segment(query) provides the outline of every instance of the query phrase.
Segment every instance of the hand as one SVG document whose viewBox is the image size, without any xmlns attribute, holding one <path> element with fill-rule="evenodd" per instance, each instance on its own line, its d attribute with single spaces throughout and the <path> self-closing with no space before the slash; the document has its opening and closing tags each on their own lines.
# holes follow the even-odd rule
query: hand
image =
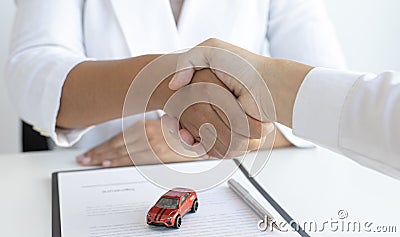
<svg viewBox="0 0 400 237">
<path fill-rule="evenodd" d="M 246 113 L 249 121 L 253 122 L 258 120 L 265 123 L 260 123 L 264 129 L 263 138 L 260 133 L 256 134 L 262 139 L 272 130 L 273 125 L 268 121 L 275 121 L 275 115 L 272 99 L 268 98 L 269 94 L 267 86 L 262 78 L 257 74 L 264 64 L 260 63 L 259 56 L 251 53 L 245 50 L 216 39 L 211 39 L 202 43 L 197 47 L 192 49 L 185 53 L 181 54 L 178 58 L 177 72 L 169 84 L 170 89 L 176 90 L 181 88 L 190 83 L 195 83 L 200 81 L 192 77 L 197 74 L 199 69 L 206 68 L 210 68 L 220 81 L 219 85 L 221 85 L 236 96 L 236 101 L 230 105 L 237 103 L 241 106 L 235 108 L 233 115 L 229 117 L 231 124 L 228 125 L 234 130 L 238 130 L 242 127 L 245 127 L 243 122 L 238 122 L 238 115 L 243 109 Z M 187 129 L 183 128 L 179 132 L 183 141 L 188 144 L 193 144 L 193 142 L 198 141 L 195 134 Z M 254 136 L 254 129 L 250 125 L 250 134 Z M 232 127 L 234 123 L 239 124 L 236 128 Z M 185 121 L 181 119 L 180 123 L 184 125 Z M 217 108 L 218 114 L 223 114 Z M 235 143 L 235 139 L 232 138 L 231 142 Z M 195 135 L 195 139 L 190 135 Z"/>
<path fill-rule="evenodd" d="M 206 83 L 213 86 L 203 90 L 197 87 L 187 87 L 181 98 L 178 99 L 174 102 L 185 101 L 189 101 L 194 98 L 194 100 L 203 98 L 205 102 L 194 104 L 186 109 L 180 118 L 180 124 L 182 128 L 179 133 L 180 136 L 185 143 L 197 147 L 199 143 L 204 146 L 210 156 L 221 158 L 228 158 L 238 156 L 250 151 L 259 149 L 264 143 L 263 136 L 274 130 L 274 126 L 270 123 L 262 123 L 244 113 L 232 94 L 218 78 L 209 70 L 201 70 L 196 72 L 192 82 L 197 84 Z M 229 121 L 225 113 L 230 110 L 231 117 L 239 117 L 241 111 L 243 115 L 242 120 L 239 120 L 240 126 L 232 126 L 232 121 Z M 177 133 L 179 129 L 178 123 L 170 118 L 168 127 Z M 175 118 L 178 112 L 182 110 L 177 103 L 172 102 L 172 106 L 171 110 L 178 110 L 173 112 Z M 208 96 L 219 102 L 219 107 L 210 103 L 211 101 Z M 199 129 L 205 124 L 211 124 L 215 130 L 208 128 Z M 215 85 L 218 87 L 218 92 L 213 91 Z M 249 131 L 245 132 L 247 127 L 248 124 Z M 165 112 L 169 113 L 168 107 Z"/>
<path fill-rule="evenodd" d="M 177 68 L 177 72 L 169 84 L 170 89 L 177 90 L 187 85 L 191 82 L 195 71 L 204 68 L 208 68 L 212 69 L 222 83 L 236 96 L 244 111 L 250 116 L 260 121 L 277 121 L 289 127 L 292 127 L 292 116 L 295 98 L 302 82 L 308 73 L 313 67 L 288 60 L 276 59 L 261 56 L 250 52 L 241 48 L 217 39 L 210 39 L 205 41 L 198 46 L 180 55 L 178 59 Z M 235 75 L 235 78 L 230 77 L 229 75 Z"/>
<path fill-rule="evenodd" d="M 180 123 L 182 127 L 179 134 L 184 142 L 190 145 L 200 143 L 205 147 L 209 155 L 220 158 L 227 158 L 239 156 L 249 151 L 256 150 L 263 145 L 264 141 L 262 137 L 274 130 L 273 124 L 269 123 L 262 123 L 251 117 L 244 114 L 244 121 L 240 121 L 241 125 L 239 130 L 244 128 L 249 127 L 249 133 L 244 135 L 231 127 L 232 123 L 225 115 L 225 111 L 231 111 L 232 117 L 238 117 L 242 111 L 240 107 L 234 99 L 234 97 L 210 70 L 200 70 L 195 73 L 192 83 L 208 83 L 220 87 L 226 94 L 220 93 L 216 93 L 213 97 L 222 102 L 219 107 L 209 103 L 200 103 L 190 106 L 183 114 L 180 119 Z M 186 96 L 196 97 L 199 94 L 205 95 L 205 99 L 211 94 L 215 94 L 212 90 L 215 87 L 211 87 L 210 90 L 199 90 L 199 88 L 194 87 L 188 89 Z M 212 124 L 215 130 L 207 128 L 203 129 L 203 134 L 200 128 L 205 124 Z M 229 95 L 232 100 L 228 100 Z M 178 128 L 177 123 L 174 128 Z M 178 107 L 175 103 L 174 108 Z M 206 99 L 205 101 L 211 101 Z"/>
<path fill-rule="evenodd" d="M 160 120 L 148 120 L 144 121 L 139 121 L 130 127 L 126 129 L 125 134 L 127 144 L 125 146 L 123 134 L 122 132 L 103 143 L 89 150 L 82 155 L 78 156 L 76 160 L 80 164 L 85 166 L 100 165 L 104 167 L 111 167 L 139 165 L 176 162 L 189 161 L 195 160 L 193 158 L 181 156 L 169 148 L 163 136 Z M 177 148 L 179 144 L 169 144 Z M 152 148 L 157 157 L 152 153 Z M 128 151 L 126 147 L 130 150 Z M 129 155 L 130 152 L 131 158 Z M 131 159 L 132 156 L 133 162 Z"/>
<path fill-rule="evenodd" d="M 272 103 L 268 104 L 269 99 L 268 96 L 269 94 L 266 82 L 262 76 L 266 76 L 263 71 L 270 60 L 263 59 L 260 55 L 255 54 L 226 42 L 212 38 L 203 42 L 196 47 L 182 54 L 178 57 L 177 68 L 177 72 L 169 84 L 170 89 L 177 90 L 189 84 L 192 80 L 194 73 L 198 70 L 205 68 L 210 68 L 217 77 L 237 98 L 237 100 L 247 114 L 256 119 L 263 122 L 274 121 L 274 112 Z"/>
</svg>

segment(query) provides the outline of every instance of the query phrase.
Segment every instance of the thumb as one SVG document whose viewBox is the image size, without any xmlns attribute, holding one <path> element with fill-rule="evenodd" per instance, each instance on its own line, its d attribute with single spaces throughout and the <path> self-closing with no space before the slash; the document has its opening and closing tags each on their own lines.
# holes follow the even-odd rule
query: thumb
<svg viewBox="0 0 400 237">
<path fill-rule="evenodd" d="M 193 68 L 189 68 L 182 71 L 176 72 L 175 74 L 169 83 L 169 88 L 172 90 L 177 90 L 189 84 L 191 81 L 195 71 Z"/>
<path fill-rule="evenodd" d="M 208 68 L 210 64 L 207 56 L 209 48 L 201 46 L 196 46 L 188 51 L 180 54 L 178 57 L 177 62 L 176 72 L 175 74 L 169 83 L 169 88 L 172 90 L 177 90 L 187 85 L 191 82 L 193 76 L 196 70 L 199 70 L 204 68 Z"/>
</svg>

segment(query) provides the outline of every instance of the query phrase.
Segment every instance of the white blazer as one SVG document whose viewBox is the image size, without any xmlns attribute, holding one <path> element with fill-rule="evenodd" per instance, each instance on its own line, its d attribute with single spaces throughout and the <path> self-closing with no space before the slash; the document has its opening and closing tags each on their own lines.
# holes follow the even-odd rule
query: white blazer
<svg viewBox="0 0 400 237">
<path fill-rule="evenodd" d="M 10 55 L 6 69 L 6 76 L 11 97 L 21 118 L 32 125 L 43 134 L 49 136 L 60 146 L 69 146 L 81 139 L 82 148 L 93 146 L 115 134 L 121 130 L 121 121 L 113 121 L 97 126 L 89 132 L 85 129 L 62 130 L 56 128 L 56 119 L 64 80 L 71 69 L 79 63 L 88 60 L 117 59 L 152 53 L 167 53 L 194 46 L 208 38 L 215 37 L 239 46 L 256 53 L 294 60 L 318 66 L 343 68 L 344 63 L 341 51 L 321 0 L 185 0 L 177 27 L 176 27 L 169 0 L 51 0 L 17 0 L 17 13 L 12 38 Z M 280 126 L 281 130 L 290 141 L 296 145 L 302 145 L 301 141 L 291 136 L 291 132 Z M 84 137 L 80 139 L 84 133 L 88 133 Z"/>
<path fill-rule="evenodd" d="M 400 72 L 384 72 L 377 75 L 321 68 L 315 68 L 309 72 L 299 89 L 296 99 L 293 112 L 293 130 L 294 134 L 346 156 L 363 165 L 400 180 Z"/>
</svg>

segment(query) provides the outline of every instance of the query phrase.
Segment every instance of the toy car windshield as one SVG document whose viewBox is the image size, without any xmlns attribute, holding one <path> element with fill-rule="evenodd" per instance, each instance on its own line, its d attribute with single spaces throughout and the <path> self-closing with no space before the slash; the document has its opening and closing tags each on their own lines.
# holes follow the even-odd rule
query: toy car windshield
<svg viewBox="0 0 400 237">
<path fill-rule="evenodd" d="M 156 206 L 164 208 L 178 208 L 178 198 L 162 198 L 157 202 Z"/>
</svg>

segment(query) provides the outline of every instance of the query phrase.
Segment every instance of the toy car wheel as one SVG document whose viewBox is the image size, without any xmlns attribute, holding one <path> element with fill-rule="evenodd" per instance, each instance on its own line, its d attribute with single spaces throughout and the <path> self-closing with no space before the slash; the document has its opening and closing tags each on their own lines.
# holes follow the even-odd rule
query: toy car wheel
<svg viewBox="0 0 400 237">
<path fill-rule="evenodd" d="M 182 219 L 180 215 L 178 215 L 175 220 L 175 222 L 174 227 L 178 229 L 179 229 L 182 223 Z"/>
<path fill-rule="evenodd" d="M 192 214 L 193 213 L 197 212 L 199 204 L 197 199 L 195 200 L 194 200 L 191 210 Z"/>
</svg>

